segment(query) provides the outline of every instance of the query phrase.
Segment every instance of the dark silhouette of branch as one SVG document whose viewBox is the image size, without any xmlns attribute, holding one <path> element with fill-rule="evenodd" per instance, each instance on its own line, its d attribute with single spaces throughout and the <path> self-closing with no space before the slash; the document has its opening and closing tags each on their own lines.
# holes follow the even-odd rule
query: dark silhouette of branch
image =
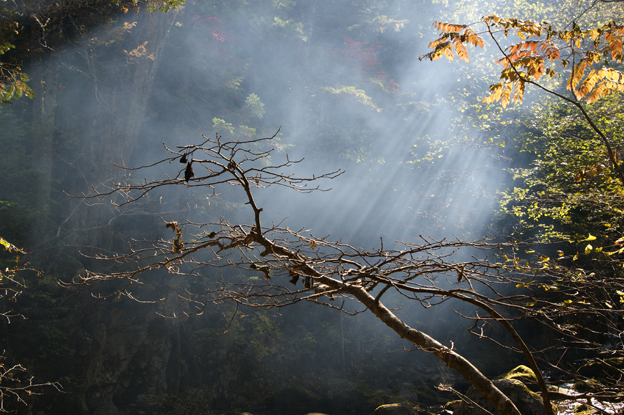
<svg viewBox="0 0 624 415">
<path fill-rule="evenodd" d="M 133 286 L 147 284 L 150 272 L 164 270 L 175 278 L 205 276 L 212 267 L 233 267 L 244 271 L 236 277 L 211 279 L 201 292 L 190 292 L 182 296 L 191 309 L 181 315 L 199 314 L 210 304 L 234 303 L 237 307 L 278 308 L 304 301 L 310 301 L 345 312 L 355 314 L 362 311 L 348 311 L 344 304 L 353 303 L 356 310 L 368 309 L 401 337 L 410 341 L 418 348 L 436 356 L 469 380 L 501 413 L 519 415 L 518 409 L 496 386 L 464 357 L 425 333 L 409 326 L 383 303 L 384 296 L 393 291 L 428 308 L 451 298 L 475 306 L 488 313 L 486 318 L 500 323 L 510 334 L 528 361 L 544 391 L 547 387 L 531 350 L 511 324 L 515 319 L 536 317 L 535 308 L 526 304 L 532 303 L 551 308 L 553 319 L 558 309 L 554 305 L 540 299 L 532 287 L 535 265 L 520 266 L 515 260 L 511 265 L 495 260 L 501 253 L 513 245 L 486 240 L 467 242 L 455 238 L 439 240 L 423 236 L 416 242 L 401 242 L 390 248 L 364 249 L 315 235 L 303 229 L 295 230 L 273 223 L 267 225 L 263 220 L 263 209 L 256 201 L 254 192 L 275 185 L 303 193 L 326 190 L 313 183 L 322 179 L 333 179 L 342 174 L 341 170 L 310 177 L 300 177 L 286 171 L 302 160 L 289 160 L 275 164 L 271 141 L 277 136 L 260 139 L 224 142 L 218 135 L 197 145 L 187 145 L 171 149 L 165 146 L 171 156 L 156 163 L 128 170 L 145 170 L 157 166 L 169 166 L 173 172 L 162 179 L 133 183 L 112 183 L 108 190 L 83 197 L 91 199 L 109 198 L 118 206 L 135 203 L 161 187 L 174 185 L 205 188 L 209 197 L 217 197 L 220 188 L 239 187 L 251 215 L 250 222 L 231 222 L 224 218 L 211 222 L 201 223 L 163 220 L 163 230 L 172 229 L 171 239 L 135 240 L 130 244 L 128 253 L 109 256 L 100 254 L 96 258 L 113 261 L 120 270 L 108 273 L 88 272 L 66 286 L 79 287 L 111 281 L 125 281 L 124 285 L 108 296 L 122 294 L 139 301 L 131 291 Z M 173 162 L 193 160 L 195 177 L 183 178 L 185 163 Z M 467 260 L 460 260 L 460 251 L 469 250 L 474 254 Z M 509 287 L 527 287 L 509 294 Z M 549 403 L 547 391 L 543 398 Z"/>
</svg>

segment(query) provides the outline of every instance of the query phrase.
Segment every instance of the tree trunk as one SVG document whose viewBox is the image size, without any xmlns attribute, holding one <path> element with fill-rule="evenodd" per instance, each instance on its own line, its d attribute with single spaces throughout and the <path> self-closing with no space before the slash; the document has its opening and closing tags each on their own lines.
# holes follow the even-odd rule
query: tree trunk
<svg viewBox="0 0 624 415">
<path fill-rule="evenodd" d="M 37 219 L 31 232 L 31 247 L 39 244 L 47 235 L 46 231 L 49 227 L 50 201 L 53 169 L 54 137 L 54 124 L 58 85 L 58 61 L 53 57 L 46 59 L 40 56 L 32 69 L 32 87 L 36 95 L 33 104 L 32 131 L 32 156 L 31 161 L 33 170 L 35 171 L 33 189 L 35 193 L 34 206 L 38 214 Z"/>
<path fill-rule="evenodd" d="M 323 276 L 310 266 L 304 264 L 300 271 L 313 277 L 316 281 L 333 289 L 351 294 L 377 317 L 400 336 L 425 351 L 434 355 L 446 363 L 448 367 L 453 368 L 465 378 L 487 399 L 494 405 L 501 415 L 522 415 L 515 404 L 472 364 L 465 358 L 426 334 L 412 328 L 405 323 L 380 302 L 375 299 L 367 290 L 358 285 L 351 285 L 343 281 L 339 281 L 327 276 Z M 266 253 L 270 253 L 275 256 L 284 257 L 294 260 L 300 261 L 300 255 L 286 248 L 278 246 L 258 233 L 255 240 L 266 249 Z M 250 197 L 255 214 L 255 223 L 257 228 L 261 230 L 260 211 L 253 203 L 253 199 Z M 249 193 L 249 187 L 245 190 Z"/>
<path fill-rule="evenodd" d="M 118 49 L 114 61 L 105 63 L 112 68 L 99 73 L 97 69 L 93 70 L 95 77 L 94 98 L 97 102 L 96 112 L 87 139 L 90 160 L 97 169 L 97 179 L 104 182 L 124 174 L 120 170 L 114 167 L 114 163 L 122 165 L 126 164 L 133 149 L 144 118 L 147 103 L 151 92 L 153 81 L 164 43 L 175 16 L 175 11 L 164 14 L 160 12 L 142 12 L 137 19 L 137 24 Z M 87 56 L 89 66 L 93 68 L 96 58 Z"/>
<path fill-rule="evenodd" d="M 485 376 L 465 358 L 426 334 L 410 327 L 401 320 L 380 302 L 375 301 L 374 297 L 364 289 L 350 286 L 348 291 L 389 327 L 402 337 L 439 358 L 462 375 L 474 386 L 495 406 L 502 415 L 521 415 L 514 403 L 504 394 Z M 323 279 L 322 283 L 328 283 Z"/>
<path fill-rule="evenodd" d="M 165 41 L 175 17 L 176 12 L 172 11 L 166 14 L 159 12 L 149 13 L 144 11 L 136 16 L 136 25 L 117 48 L 114 57 L 102 65 L 89 49 L 84 53 L 94 81 L 92 93 L 95 104 L 95 110 L 83 143 L 83 158 L 80 164 L 87 181 L 100 191 L 104 190 L 111 181 L 120 182 L 127 173 L 113 164 L 127 166 L 143 122 L 148 101 L 157 67 Z M 121 213 L 108 203 L 102 203 L 97 206 L 91 206 L 79 215 L 77 228 L 93 230 L 78 238 L 81 244 L 111 249 L 114 237 L 113 233 L 104 231 Z"/>
</svg>

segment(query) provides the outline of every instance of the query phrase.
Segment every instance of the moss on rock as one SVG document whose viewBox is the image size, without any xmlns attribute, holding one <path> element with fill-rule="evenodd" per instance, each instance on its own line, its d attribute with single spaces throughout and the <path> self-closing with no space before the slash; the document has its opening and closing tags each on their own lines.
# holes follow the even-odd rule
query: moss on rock
<svg viewBox="0 0 624 415">
<path fill-rule="evenodd" d="M 541 397 L 532 391 L 520 381 L 516 379 L 500 379 L 493 383 L 507 396 L 512 400 L 522 415 L 546 415 L 546 413 Z M 495 414 L 498 414 L 493 405 L 488 401 L 472 386 L 467 393 L 468 397 L 487 410 Z M 463 401 L 453 413 L 453 415 L 485 415 L 484 411 Z"/>
<path fill-rule="evenodd" d="M 394 403 L 392 404 L 385 404 L 378 407 L 374 410 L 374 415 L 415 415 L 417 414 L 411 406 L 403 403 Z"/>
</svg>

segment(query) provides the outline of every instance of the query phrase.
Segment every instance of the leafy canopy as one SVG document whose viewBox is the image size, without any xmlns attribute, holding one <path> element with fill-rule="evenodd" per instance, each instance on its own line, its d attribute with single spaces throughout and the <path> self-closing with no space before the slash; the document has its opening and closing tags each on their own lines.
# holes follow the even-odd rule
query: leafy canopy
<svg viewBox="0 0 624 415">
<path fill-rule="evenodd" d="M 582 240 L 589 234 L 597 235 L 601 243 L 607 246 L 622 233 L 622 201 L 624 190 L 620 181 L 609 171 L 602 148 L 603 144 L 585 122 L 581 114 L 570 105 L 560 100 L 549 100 L 531 107 L 532 114 L 523 121 L 528 130 L 518 137 L 518 150 L 531 158 L 531 165 L 514 167 L 509 170 L 521 184 L 503 193 L 501 202 L 502 212 L 506 223 L 514 223 L 513 229 L 508 229 L 504 234 L 515 236 L 533 236 L 546 241 L 565 240 L 571 242 Z M 614 148 L 622 148 L 624 141 L 623 131 L 624 117 L 618 110 L 624 102 L 622 94 L 613 94 L 587 107 L 587 113 L 610 139 Z M 622 162 L 622 154 L 617 150 L 613 156 L 618 163 Z"/>
<path fill-rule="evenodd" d="M 7 8 L 0 8 L 0 103 L 6 104 L 10 104 L 12 99 L 16 99 L 22 96 L 26 96 L 30 98 L 34 98 L 34 91 L 26 84 L 30 79 L 22 70 L 21 66 L 9 52 L 16 47 L 12 42 L 14 37 L 20 33 L 21 28 L 18 22 L 18 16 Z"/>
<path fill-rule="evenodd" d="M 624 78 L 622 72 L 609 66 L 620 63 L 624 60 L 623 45 L 624 27 L 611 22 L 588 30 L 583 30 L 574 23 L 572 30 L 555 30 L 548 22 L 538 23 L 529 20 L 505 19 L 494 15 L 482 18 L 480 24 L 485 25 L 485 30 L 478 33 L 469 25 L 463 25 L 435 22 L 434 27 L 440 31 L 440 37 L 429 44 L 432 51 L 420 58 L 435 60 L 445 57 L 451 61 L 456 54 L 461 60 L 470 61 L 466 45 L 483 48 L 484 43 L 482 35 L 487 34 L 494 40 L 503 57 L 496 61 L 502 66 L 499 82 L 490 86 L 490 95 L 483 100 L 487 103 L 500 101 L 503 108 L 513 101 L 518 102 L 522 101 L 527 82 L 539 86 L 538 82 L 542 77 L 553 78 L 557 76 L 563 76 L 561 70 L 570 67 L 567 77 L 566 87 L 579 100 L 583 99 L 590 104 L 613 92 L 624 92 Z M 502 47 L 496 36 L 501 35 L 512 40 L 513 35 L 518 41 L 505 48 Z"/>
</svg>

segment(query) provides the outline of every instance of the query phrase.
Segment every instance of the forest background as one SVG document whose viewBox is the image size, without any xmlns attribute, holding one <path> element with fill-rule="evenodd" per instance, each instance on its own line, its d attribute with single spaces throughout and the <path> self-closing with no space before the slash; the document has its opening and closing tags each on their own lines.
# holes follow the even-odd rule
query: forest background
<svg viewBox="0 0 624 415">
<path fill-rule="evenodd" d="M 174 3 L 40 2 L 6 4 L 2 12 L 3 104 L 0 108 L 1 141 L 0 236 L 28 252 L 29 265 L 43 274 L 23 274 L 17 281 L 26 287 L 19 297 L 4 296 L 3 346 L 8 360 L 23 363 L 38 380 L 60 382 L 65 392 L 27 398 L 30 411 L 77 413 L 171 413 L 260 409 L 289 413 L 302 410 L 367 411 L 404 391 L 427 405 L 451 400 L 453 395 L 434 389 L 438 383 L 467 387 L 454 373 L 394 337 L 365 314 L 352 317 L 304 303 L 282 311 L 245 310 L 231 321 L 228 307 L 208 308 L 201 317 L 163 319 L 187 307 L 179 296 L 203 283 L 157 275 L 141 293 L 156 304 L 140 304 L 125 297 L 91 298 L 119 288 L 109 284 L 76 291 L 59 286 L 91 270 L 107 270 L 93 255 L 123 253 L 132 237 L 172 237 L 161 218 L 197 222 L 244 214 L 244 201 L 233 191 L 211 199 L 202 188 L 178 188 L 121 208 L 91 200 L 71 197 L 123 180 L 139 183 L 144 179 L 114 166 L 140 166 L 162 158 L 166 146 L 189 145 L 215 133 L 238 140 L 277 135 L 276 154 L 306 159 L 296 167 L 299 175 L 311 175 L 343 168 L 346 172 L 331 183 L 332 192 L 296 195 L 271 190 L 257 195 L 269 218 L 295 229 L 302 226 L 357 246 L 372 247 L 380 241 L 415 241 L 422 236 L 476 240 L 485 237 L 549 242 L 539 253 L 564 261 L 585 274 L 620 276 L 617 247 L 621 232 L 621 186 L 610 171 L 600 143 L 569 104 L 535 91 L 508 108 L 481 102 L 500 73 L 492 47 L 472 56 L 470 64 L 419 61 L 436 35 L 433 21 L 473 22 L 492 14 L 549 22 L 563 29 L 574 23 L 586 29 L 621 18 L 620 2 L 574 1 L 560 2 L 380 1 L 189 1 L 181 7 Z M 449 302 L 431 312 L 397 298 L 394 304 L 411 323 L 447 343 L 453 341 L 483 372 L 494 377 L 522 362 L 521 357 L 489 342 L 475 342 L 466 322 L 452 312 L 458 305 Z M 619 160 L 621 145 L 620 94 L 613 94 L 587 106 L 592 116 L 609 135 Z M 620 293 L 604 293 L 605 308 L 620 310 Z M 536 345 L 549 342 L 531 325 L 524 332 Z M 222 268 L 211 271 L 211 278 L 229 278 L 238 272 Z M 551 89 L 565 91 L 565 82 L 554 78 Z M 13 255 L 4 262 L 24 264 Z"/>
</svg>

